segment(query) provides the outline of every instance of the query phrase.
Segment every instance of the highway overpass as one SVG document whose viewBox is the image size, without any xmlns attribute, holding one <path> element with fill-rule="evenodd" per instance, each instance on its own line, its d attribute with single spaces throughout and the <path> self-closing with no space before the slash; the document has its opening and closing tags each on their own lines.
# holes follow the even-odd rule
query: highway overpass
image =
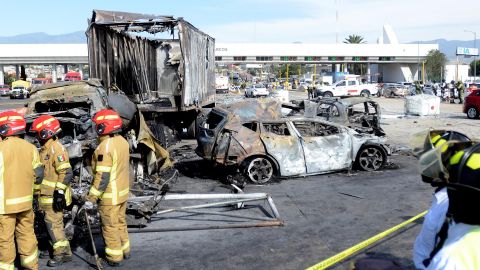
<svg viewBox="0 0 480 270">
<path fill-rule="evenodd" d="M 345 69 L 348 63 L 365 63 L 367 67 L 366 74 L 382 73 L 384 81 L 410 81 L 418 77 L 419 72 L 418 68 L 429 51 L 438 48 L 437 44 L 313 44 L 237 43 L 216 43 L 215 61 L 219 64 L 287 64 L 291 63 L 312 64 L 332 64 L 335 71 L 342 71 L 341 66 Z M 55 72 L 58 65 L 79 65 L 88 64 L 88 50 L 86 44 L 0 44 L 0 84 L 3 84 L 3 71 L 5 66 L 17 66 L 17 72 L 20 65 L 52 65 Z M 58 74 L 52 74 L 55 79 Z"/>
</svg>

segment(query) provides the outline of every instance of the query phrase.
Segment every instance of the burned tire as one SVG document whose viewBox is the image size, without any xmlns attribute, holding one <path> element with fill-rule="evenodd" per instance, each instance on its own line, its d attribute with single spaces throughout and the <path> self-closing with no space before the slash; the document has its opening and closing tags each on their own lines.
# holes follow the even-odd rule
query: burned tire
<svg viewBox="0 0 480 270">
<path fill-rule="evenodd" d="M 375 171 L 380 169 L 386 165 L 387 159 L 387 154 L 385 150 L 381 146 L 373 145 L 366 145 L 361 148 L 357 154 L 356 166 L 360 169 L 367 171 Z"/>
<path fill-rule="evenodd" d="M 323 92 L 323 97 L 328 98 L 329 98 L 333 97 L 333 93 L 329 91 L 328 91 L 324 93 Z"/>
<path fill-rule="evenodd" d="M 360 94 L 360 96 L 361 96 L 365 98 L 371 97 L 370 96 L 370 92 L 367 90 L 362 90 Z"/>
<path fill-rule="evenodd" d="M 474 107 L 469 107 L 467 110 L 467 117 L 470 119 L 475 119 L 479 117 L 479 113 L 478 110 Z"/>
<path fill-rule="evenodd" d="M 264 157 L 255 157 L 248 160 L 245 164 L 245 176 L 252 182 L 258 184 L 263 184 L 268 182 L 272 180 L 274 175 L 274 166 L 270 160 Z"/>
</svg>

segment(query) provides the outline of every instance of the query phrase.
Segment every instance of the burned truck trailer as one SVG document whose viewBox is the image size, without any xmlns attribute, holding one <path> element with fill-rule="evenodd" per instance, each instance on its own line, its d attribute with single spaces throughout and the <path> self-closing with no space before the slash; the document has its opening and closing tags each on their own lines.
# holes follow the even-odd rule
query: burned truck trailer
<svg viewBox="0 0 480 270">
<path fill-rule="evenodd" d="M 215 42 L 213 38 L 199 30 L 183 19 L 170 16 L 162 16 L 108 11 L 94 10 L 87 32 L 89 57 L 90 77 L 100 79 L 106 88 L 117 87 L 125 93 L 141 110 L 153 132 L 165 143 L 170 131 L 179 132 L 186 131 L 194 137 L 196 128 L 195 121 L 198 109 L 202 107 L 213 107 L 215 100 Z"/>
</svg>

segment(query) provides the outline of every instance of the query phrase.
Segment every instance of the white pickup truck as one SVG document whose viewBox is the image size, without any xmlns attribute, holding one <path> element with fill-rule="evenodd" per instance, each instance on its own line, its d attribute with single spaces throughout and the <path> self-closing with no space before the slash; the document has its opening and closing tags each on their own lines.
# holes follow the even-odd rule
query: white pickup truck
<svg viewBox="0 0 480 270">
<path fill-rule="evenodd" d="M 362 84 L 356 80 L 342 80 L 335 83 L 331 86 L 323 86 L 316 90 L 316 95 L 319 96 L 328 97 L 355 96 L 359 96 L 368 97 L 371 95 L 376 95 L 378 92 L 377 85 L 373 84 Z"/>
</svg>

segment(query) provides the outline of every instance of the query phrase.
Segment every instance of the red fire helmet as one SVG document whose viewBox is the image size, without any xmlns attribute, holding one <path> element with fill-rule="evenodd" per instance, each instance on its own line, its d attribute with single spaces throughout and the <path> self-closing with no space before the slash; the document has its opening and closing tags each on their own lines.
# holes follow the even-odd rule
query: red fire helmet
<svg viewBox="0 0 480 270">
<path fill-rule="evenodd" d="M 0 134 L 2 137 L 6 137 L 25 133 L 26 123 L 25 119 L 19 113 L 12 111 L 8 111 L 0 113 Z"/>
<path fill-rule="evenodd" d="M 61 130 L 60 123 L 55 117 L 48 115 L 43 115 L 34 120 L 30 129 L 30 132 L 35 132 L 38 137 L 44 140 L 51 138 L 53 136 L 58 134 Z"/>
<path fill-rule="evenodd" d="M 92 120 L 96 125 L 96 131 L 98 135 L 104 135 L 116 133 L 121 131 L 122 125 L 122 121 L 118 113 L 113 110 L 107 109 L 103 109 L 96 113 Z"/>
</svg>

